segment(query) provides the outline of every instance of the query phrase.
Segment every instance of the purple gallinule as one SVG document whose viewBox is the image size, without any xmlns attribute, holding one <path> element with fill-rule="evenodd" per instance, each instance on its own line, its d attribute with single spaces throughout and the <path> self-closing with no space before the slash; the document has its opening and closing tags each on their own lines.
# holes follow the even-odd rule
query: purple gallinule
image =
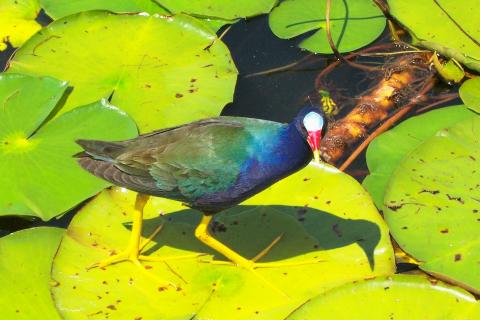
<svg viewBox="0 0 480 320">
<path fill-rule="evenodd" d="M 212 215 L 239 203 L 307 165 L 313 158 L 319 163 L 319 145 L 326 126 L 323 111 L 312 106 L 303 108 L 290 124 L 286 124 L 250 118 L 230 117 L 219 117 L 202 120 L 176 127 L 164 129 L 142 135 L 130 140 L 114 142 L 87 140 L 76 141 L 85 151 L 78 155 L 78 161 L 81 166 L 93 174 L 114 184 L 138 192 L 135 206 L 131 238 L 126 250 L 97 264 L 100 268 L 127 259 L 139 264 L 139 260 L 153 260 L 139 254 L 143 209 L 150 196 L 158 196 L 180 201 L 203 213 L 203 217 L 195 232 L 195 236 L 203 243 L 224 255 L 235 264 L 250 269 L 261 265 L 254 260 L 246 259 L 211 236 L 208 230 Z"/>
</svg>

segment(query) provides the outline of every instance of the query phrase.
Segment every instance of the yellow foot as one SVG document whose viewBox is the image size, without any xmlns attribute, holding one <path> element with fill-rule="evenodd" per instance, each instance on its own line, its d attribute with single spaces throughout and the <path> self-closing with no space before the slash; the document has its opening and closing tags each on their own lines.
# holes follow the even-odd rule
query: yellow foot
<svg viewBox="0 0 480 320">
<path fill-rule="evenodd" d="M 183 255 L 167 257 L 156 257 L 141 255 L 136 256 L 132 254 L 129 250 L 126 250 L 94 264 L 86 269 L 99 268 L 105 268 L 108 266 L 122 262 L 129 261 L 133 263 L 138 266 L 143 267 L 140 261 L 157 262 L 165 262 L 175 260 L 179 260 L 197 258 L 206 254 L 201 254 Z"/>
<path fill-rule="evenodd" d="M 245 259 L 245 261 L 225 261 L 213 260 L 207 261 L 209 260 L 202 260 L 201 262 L 215 265 L 238 266 L 242 267 L 249 270 L 253 270 L 259 268 L 271 268 L 292 267 L 306 265 L 319 263 L 324 261 L 323 260 L 317 259 L 298 261 L 284 262 L 286 261 L 278 262 L 255 262 L 253 259 L 249 260 Z"/>
<path fill-rule="evenodd" d="M 190 259 L 195 258 L 206 255 L 206 254 L 201 253 L 185 255 L 181 255 L 168 257 L 155 257 L 143 255 L 139 254 L 158 234 L 163 228 L 163 224 L 154 230 L 154 232 L 140 245 L 138 249 L 135 248 L 135 243 L 130 243 L 129 248 L 125 250 L 118 254 L 115 254 L 108 258 L 94 264 L 87 268 L 87 270 L 94 268 L 104 268 L 110 265 L 122 262 L 129 261 L 133 263 L 138 266 L 143 267 L 140 261 L 157 262 L 163 262 L 175 260 Z"/>
</svg>

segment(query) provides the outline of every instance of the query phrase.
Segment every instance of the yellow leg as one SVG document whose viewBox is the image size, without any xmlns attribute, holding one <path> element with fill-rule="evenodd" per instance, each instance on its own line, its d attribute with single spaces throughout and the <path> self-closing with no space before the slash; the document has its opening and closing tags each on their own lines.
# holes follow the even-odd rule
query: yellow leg
<svg viewBox="0 0 480 320">
<path fill-rule="evenodd" d="M 175 260 L 192 258 L 201 256 L 201 254 L 188 255 L 168 257 L 153 257 L 141 255 L 139 254 L 145 247 L 160 232 L 163 227 L 163 224 L 156 229 L 142 244 L 141 241 L 141 237 L 143 221 L 143 210 L 150 197 L 150 196 L 138 193 L 136 198 L 133 215 L 132 228 L 130 238 L 126 249 L 121 252 L 99 262 L 94 264 L 90 268 L 98 267 L 99 268 L 104 268 L 110 265 L 125 261 L 130 261 L 139 266 L 142 266 L 140 261 L 161 262 L 169 260 Z"/>
<path fill-rule="evenodd" d="M 195 230 L 195 236 L 202 242 L 223 255 L 227 258 L 234 264 L 249 270 L 252 270 L 256 268 L 286 267 L 317 263 L 321 260 L 296 261 L 290 262 L 271 262 L 263 263 L 255 262 L 257 261 L 265 256 L 277 242 L 281 239 L 283 235 L 278 236 L 268 247 L 263 250 L 252 259 L 250 260 L 243 257 L 219 241 L 212 237 L 208 230 L 208 226 L 212 219 L 212 216 L 204 215 L 200 223 Z M 213 264 L 231 264 L 230 262 L 214 261 Z"/>
</svg>

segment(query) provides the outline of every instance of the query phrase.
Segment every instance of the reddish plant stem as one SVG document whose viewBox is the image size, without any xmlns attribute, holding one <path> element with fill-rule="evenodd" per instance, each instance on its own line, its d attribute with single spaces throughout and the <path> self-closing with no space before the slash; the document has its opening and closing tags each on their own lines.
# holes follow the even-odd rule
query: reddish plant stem
<svg viewBox="0 0 480 320">
<path fill-rule="evenodd" d="M 326 10 L 325 14 L 326 22 L 326 31 L 328 42 L 334 54 L 337 58 L 340 61 L 345 62 L 345 60 L 336 47 L 334 42 L 333 41 L 331 33 L 330 22 L 331 1 L 332 0 L 326 0 Z"/>
<path fill-rule="evenodd" d="M 348 60 L 360 55 L 364 53 L 370 52 L 381 49 L 386 49 L 393 46 L 391 45 L 393 44 L 384 44 L 380 45 L 367 48 L 358 52 L 354 52 L 347 55 L 343 57 L 346 62 L 347 60 L 347 63 L 351 63 Z M 335 61 L 322 70 L 318 75 L 315 81 L 315 85 L 317 88 L 321 87 L 321 82 L 322 78 L 335 69 L 342 61 Z"/>
<path fill-rule="evenodd" d="M 429 110 L 437 106 L 450 101 L 457 99 L 460 96 L 456 93 L 454 94 L 448 95 L 445 97 L 441 98 L 438 100 L 424 107 L 417 110 L 415 114 L 419 114 Z"/>
</svg>

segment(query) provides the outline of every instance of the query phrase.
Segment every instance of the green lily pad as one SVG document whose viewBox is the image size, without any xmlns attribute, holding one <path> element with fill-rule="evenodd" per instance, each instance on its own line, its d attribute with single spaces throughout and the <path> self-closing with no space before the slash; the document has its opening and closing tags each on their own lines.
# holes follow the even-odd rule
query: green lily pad
<svg viewBox="0 0 480 320">
<path fill-rule="evenodd" d="M 235 1 L 213 0 L 195 1 L 183 0 L 158 0 L 156 1 L 173 13 L 187 13 L 195 16 L 217 18 L 228 20 L 233 20 L 241 18 L 246 18 L 270 12 L 273 7 L 279 0 L 257 0 L 253 1 L 249 0 L 239 0 Z"/>
<path fill-rule="evenodd" d="M 0 0 L 0 52 L 7 48 L 6 42 L 10 43 L 14 47 L 19 47 L 35 33 L 41 29 L 41 25 L 36 22 L 35 19 L 40 11 L 40 7 L 37 0 Z"/>
<path fill-rule="evenodd" d="M 56 310 L 49 290 L 50 274 L 52 260 L 64 233 L 63 229 L 47 227 L 39 227 L 15 232 L 0 239 L 0 287 L 0 318 L 5 319 L 24 319 L 28 320 L 35 319 L 47 319 L 52 320 L 61 319 Z"/>
<path fill-rule="evenodd" d="M 74 1 L 52 0 L 39 0 L 43 9 L 44 9 L 49 16 L 56 20 L 74 14 L 86 11 L 95 10 L 104 10 L 119 13 L 137 13 L 146 12 L 150 14 L 158 14 L 171 15 L 173 12 L 166 9 L 158 1 L 150 0 L 130 0 L 126 1 L 110 0 L 78 0 Z M 236 19 L 230 20 L 217 18 L 199 17 L 198 18 L 203 21 L 215 32 L 224 25 L 234 23 Z M 185 10 L 178 10 L 179 14 Z"/>
<path fill-rule="evenodd" d="M 478 240 L 480 228 L 480 117 L 474 116 L 462 121 L 447 129 L 443 129 L 420 145 L 402 161 L 391 178 L 385 196 L 384 214 L 393 236 L 401 248 L 420 262 L 420 268 L 441 278 L 447 279 L 476 292 L 480 292 L 480 274 L 477 269 L 480 262 L 480 246 Z"/>
<path fill-rule="evenodd" d="M 468 107 L 476 112 L 480 112 L 480 78 L 477 77 L 472 79 L 465 81 L 459 89 L 459 93 L 462 100 Z"/>
<path fill-rule="evenodd" d="M 41 6 L 49 16 L 56 20 L 64 17 L 70 15 L 85 11 L 94 10 L 104 10 L 121 13 L 124 12 L 147 12 L 153 14 L 155 13 L 164 14 L 169 12 L 162 8 L 159 4 L 152 0 L 71 0 L 67 1 L 61 0 L 37 0 L 40 2 Z"/>
<path fill-rule="evenodd" d="M 480 305 L 472 295 L 461 289 L 418 275 L 395 275 L 387 277 L 381 277 L 373 280 L 363 281 L 343 286 L 330 291 L 309 301 L 287 318 L 288 320 L 347 319 L 364 320 L 407 319 L 417 319 L 440 320 L 448 319 L 465 320 L 472 320 L 480 318 Z"/>
<path fill-rule="evenodd" d="M 391 15 L 397 19 L 401 24 L 407 28 L 409 32 L 414 38 L 414 44 L 425 47 L 429 49 L 437 51 L 443 55 L 455 59 L 469 68 L 480 72 L 480 32 L 477 21 L 480 21 L 480 13 L 478 9 L 480 0 L 436 1 L 396 0 L 388 0 Z"/>
<path fill-rule="evenodd" d="M 384 195 L 389 179 L 403 158 L 427 139 L 432 136 L 439 130 L 452 125 L 457 122 L 476 115 L 463 106 L 453 106 L 431 111 L 422 115 L 413 117 L 403 122 L 391 130 L 384 133 L 372 141 L 368 147 L 366 155 L 367 163 L 370 173 L 365 179 L 362 184 L 370 193 L 374 201 L 378 208 L 382 208 L 383 204 Z"/>
<path fill-rule="evenodd" d="M 347 282 L 379 275 L 391 274 L 394 270 L 393 255 L 387 228 L 364 189 L 352 178 L 331 167 L 311 165 L 241 204 L 216 216 L 215 237 L 246 257 L 253 257 L 277 236 L 283 233 L 283 238 L 262 261 L 302 261 L 318 259 L 322 262 L 279 268 L 256 269 L 263 280 L 247 270 L 229 265 L 217 265 L 201 262 L 223 258 L 194 238 L 194 229 L 200 219 L 199 213 L 177 202 L 161 198 L 152 198 L 146 206 L 144 236 L 148 236 L 160 223 L 165 223 L 161 232 L 144 251 L 151 256 L 161 257 L 205 253 L 210 256 L 146 263 L 145 269 L 126 262 L 110 266 L 103 270 L 85 268 L 126 246 L 130 232 L 131 213 L 135 193 L 118 188 L 104 191 L 80 210 L 70 225 L 54 262 L 52 276 L 62 285 L 52 288 L 57 307 L 65 319 L 84 319 L 87 314 L 92 319 L 136 319 L 282 319 L 311 296 Z M 178 290 L 165 286 L 167 281 L 177 284 Z"/>
<path fill-rule="evenodd" d="M 92 138 L 110 140 L 125 139 L 135 136 L 137 131 L 134 122 L 123 112 L 103 101 L 76 109 L 46 124 L 44 122 L 58 104 L 67 87 L 67 83 L 50 78 L 37 78 L 23 75 L 9 74 L 1 74 L 0 79 L 0 167 L 1 173 L 0 178 L 0 215 L 32 215 L 47 220 L 64 212 L 106 187 L 108 183 L 94 177 L 81 169 L 72 156 L 82 149 L 73 142 L 79 138 Z M 115 126 L 115 130 L 109 129 Z"/>
<path fill-rule="evenodd" d="M 93 11 L 70 16 L 56 21 L 28 41 L 16 54 L 10 65 L 9 72 L 19 72 L 34 75 L 48 75 L 67 80 L 74 87 L 59 115 L 75 107 L 112 95 L 111 102 L 125 111 L 135 119 L 141 132 L 147 132 L 158 128 L 178 125 L 202 118 L 218 115 L 226 103 L 232 100 L 237 73 L 228 49 L 204 23 L 188 16 L 178 15 L 174 17 L 135 15 L 122 15 L 105 12 Z M 210 45 L 209 50 L 204 49 Z"/>
<path fill-rule="evenodd" d="M 330 21 L 332 38 L 337 48 L 340 52 L 349 52 L 369 44 L 379 37 L 385 28 L 386 20 L 379 8 L 371 0 L 348 0 L 344 1 L 332 1 L 331 6 Z M 289 39 L 311 31 L 316 31 L 313 35 L 304 40 L 300 43 L 300 47 L 316 53 L 333 53 L 327 40 L 325 12 L 326 14 L 326 1 L 320 0 L 286 0 L 273 10 L 269 17 L 269 21 L 270 27 L 275 35 L 283 39 Z"/>
</svg>

